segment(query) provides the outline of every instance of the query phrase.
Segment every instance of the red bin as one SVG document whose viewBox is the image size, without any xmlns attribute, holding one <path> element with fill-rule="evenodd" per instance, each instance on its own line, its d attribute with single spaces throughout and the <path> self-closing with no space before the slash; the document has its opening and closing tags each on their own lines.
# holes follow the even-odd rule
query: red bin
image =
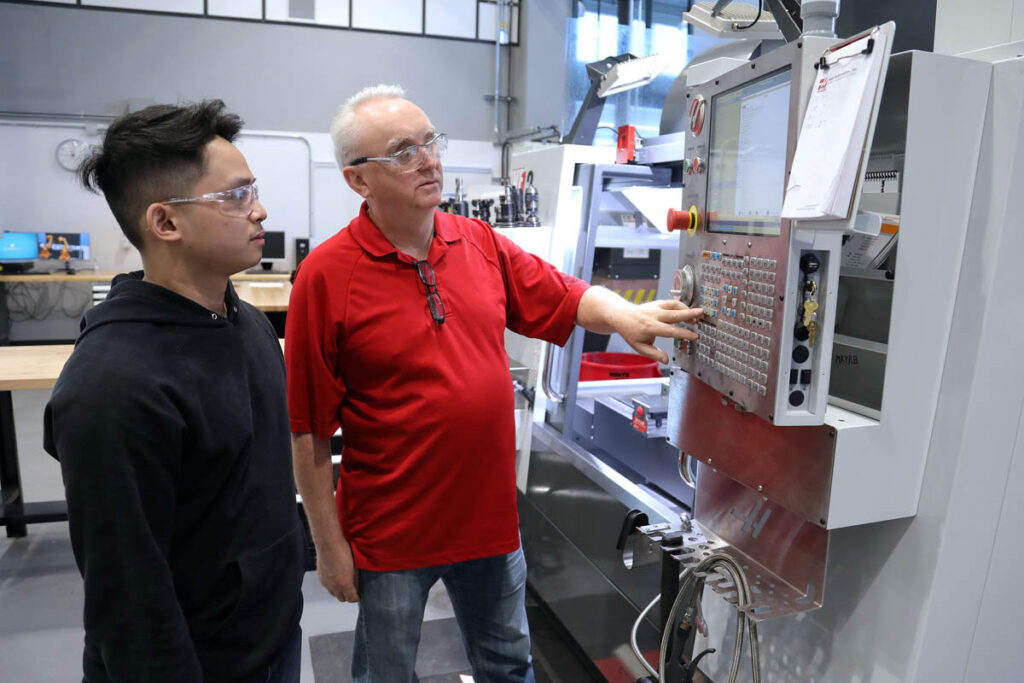
<svg viewBox="0 0 1024 683">
<path fill-rule="evenodd" d="M 580 381 L 618 379 L 657 378 L 662 376 L 657 361 L 638 354 L 610 352 L 587 352 L 582 355 Z"/>
</svg>

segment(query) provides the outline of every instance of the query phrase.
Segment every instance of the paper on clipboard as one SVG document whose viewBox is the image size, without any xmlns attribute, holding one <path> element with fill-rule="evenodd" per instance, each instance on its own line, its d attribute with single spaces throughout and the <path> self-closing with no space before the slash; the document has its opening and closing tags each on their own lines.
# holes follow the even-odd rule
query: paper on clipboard
<svg viewBox="0 0 1024 683">
<path fill-rule="evenodd" d="M 852 210 L 853 196 L 862 164 L 868 130 L 883 65 L 889 50 L 888 33 L 878 28 L 859 38 L 823 55 L 824 68 L 818 69 L 799 135 L 781 216 L 792 219 L 821 219 L 832 220 L 848 218 Z"/>
</svg>

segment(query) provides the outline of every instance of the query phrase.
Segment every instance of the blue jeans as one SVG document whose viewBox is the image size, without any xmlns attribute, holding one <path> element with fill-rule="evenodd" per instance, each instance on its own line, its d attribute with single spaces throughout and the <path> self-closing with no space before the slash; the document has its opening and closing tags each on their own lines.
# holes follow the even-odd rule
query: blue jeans
<svg viewBox="0 0 1024 683">
<path fill-rule="evenodd" d="M 301 670 L 302 634 L 301 628 L 297 626 L 290 638 L 268 669 L 267 683 L 299 683 Z"/>
<path fill-rule="evenodd" d="M 358 570 L 360 605 L 353 647 L 352 679 L 354 683 L 419 683 L 414 669 L 424 612 L 429 590 L 439 579 L 444 582 L 458 621 L 475 683 L 534 683 L 530 652 L 530 640 L 525 608 L 526 563 L 520 549 L 508 554 L 451 564 L 404 571 L 378 572 Z"/>
</svg>

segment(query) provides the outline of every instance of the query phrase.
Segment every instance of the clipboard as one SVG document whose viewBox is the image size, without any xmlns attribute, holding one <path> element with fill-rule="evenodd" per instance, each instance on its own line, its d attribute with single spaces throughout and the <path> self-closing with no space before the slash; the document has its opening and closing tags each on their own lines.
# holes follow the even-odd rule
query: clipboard
<svg viewBox="0 0 1024 683">
<path fill-rule="evenodd" d="M 817 230 L 853 231 L 884 84 L 895 27 L 893 21 L 869 29 L 829 47 L 814 63 L 815 75 L 800 131 L 784 199 L 782 217 L 808 223 L 804 227 Z"/>
</svg>

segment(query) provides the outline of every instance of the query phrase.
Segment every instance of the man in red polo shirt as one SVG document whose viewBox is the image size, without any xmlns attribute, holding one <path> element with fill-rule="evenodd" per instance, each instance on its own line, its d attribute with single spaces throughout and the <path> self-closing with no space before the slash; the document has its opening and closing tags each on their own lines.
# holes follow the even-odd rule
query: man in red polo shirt
<svg viewBox="0 0 1024 683">
<path fill-rule="evenodd" d="M 611 292 L 566 275 L 524 251 L 480 221 L 438 212 L 446 137 L 436 132 L 427 116 L 395 86 L 375 86 L 359 92 L 340 109 L 331 129 L 337 160 L 350 187 L 366 199 L 357 218 L 305 258 L 294 284 L 287 322 L 286 357 L 295 475 L 313 531 L 321 583 L 340 601 L 360 601 L 351 672 L 356 683 L 411 683 L 427 593 L 436 580 L 445 581 L 477 681 L 533 681 L 524 599 L 526 569 L 519 541 L 514 464 L 513 392 L 504 345 L 504 329 L 564 345 L 575 323 L 599 333 L 618 332 L 635 350 L 667 363 L 667 356 L 652 345 L 656 335 L 692 339 L 696 335 L 674 324 L 695 319 L 703 312 L 670 300 L 637 307 Z M 340 424 L 344 435 L 343 463 L 336 497 L 333 490 L 329 440 Z"/>
</svg>

